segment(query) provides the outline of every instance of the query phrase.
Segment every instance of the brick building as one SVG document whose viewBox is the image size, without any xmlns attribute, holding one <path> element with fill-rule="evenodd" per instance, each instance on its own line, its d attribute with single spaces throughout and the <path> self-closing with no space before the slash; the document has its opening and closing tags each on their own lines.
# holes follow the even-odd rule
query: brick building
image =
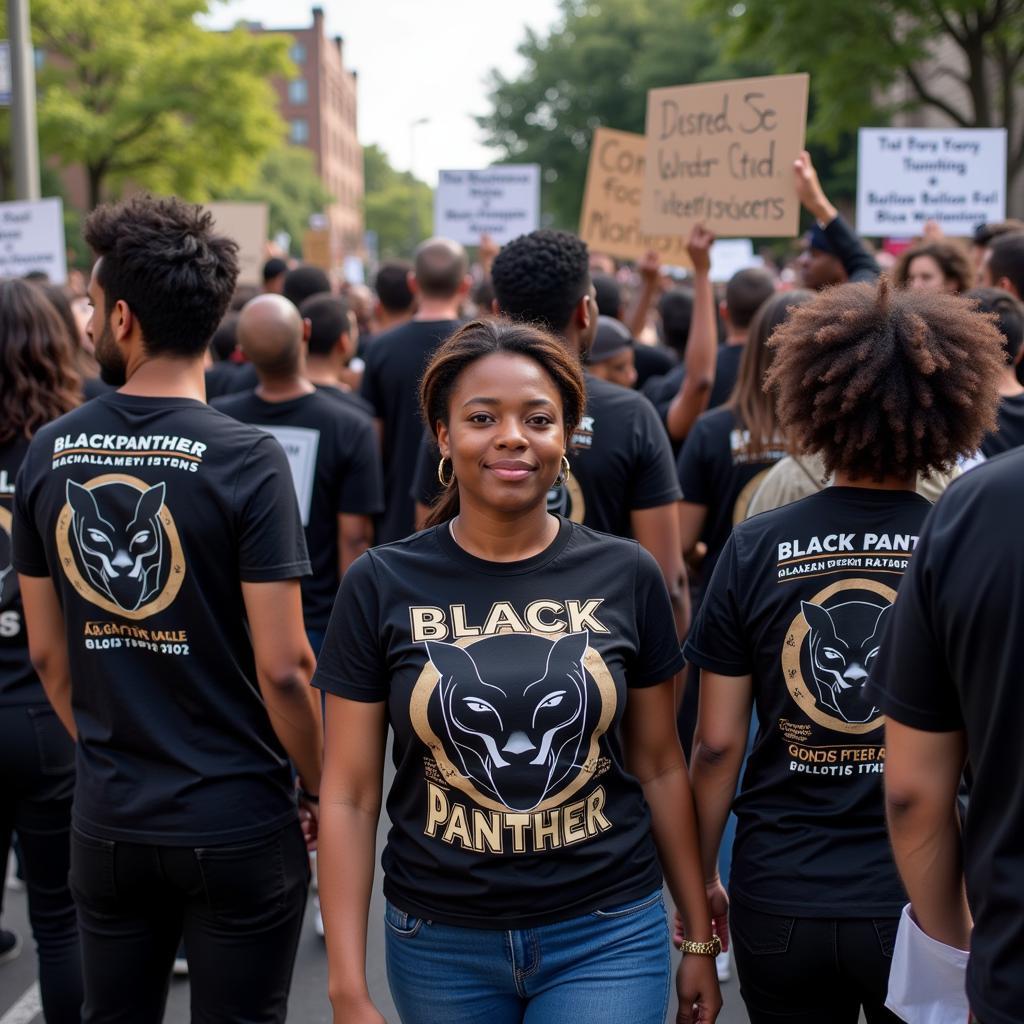
<svg viewBox="0 0 1024 1024">
<path fill-rule="evenodd" d="M 316 168 L 325 188 L 336 200 L 327 211 L 331 229 L 333 262 L 339 263 L 342 256 L 360 251 L 362 246 L 363 154 L 357 136 L 357 74 L 344 66 L 342 37 L 327 38 L 323 8 L 312 9 L 312 25 L 306 28 L 266 29 L 258 24 L 248 24 L 250 31 L 289 35 L 293 39 L 289 53 L 299 72 L 294 79 L 275 79 L 273 83 L 279 97 L 279 112 L 287 124 L 289 143 L 309 149 L 313 154 Z"/>
</svg>

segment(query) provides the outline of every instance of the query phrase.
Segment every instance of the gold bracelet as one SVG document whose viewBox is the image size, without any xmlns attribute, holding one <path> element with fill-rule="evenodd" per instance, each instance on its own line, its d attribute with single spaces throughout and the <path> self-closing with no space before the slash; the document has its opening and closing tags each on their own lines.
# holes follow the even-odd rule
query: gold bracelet
<svg viewBox="0 0 1024 1024">
<path fill-rule="evenodd" d="M 722 945 L 721 940 L 718 935 L 713 935 L 710 941 L 699 942 L 690 940 L 684 940 L 678 944 L 677 948 L 684 954 L 688 954 L 708 956 L 718 956 L 722 951 Z"/>
</svg>

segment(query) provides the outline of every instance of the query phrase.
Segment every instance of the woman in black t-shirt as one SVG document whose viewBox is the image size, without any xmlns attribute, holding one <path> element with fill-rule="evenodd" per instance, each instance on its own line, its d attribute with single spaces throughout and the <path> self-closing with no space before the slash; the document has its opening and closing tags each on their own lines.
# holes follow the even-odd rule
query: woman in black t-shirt
<svg viewBox="0 0 1024 1024">
<path fill-rule="evenodd" d="M 346 574 L 328 630 L 314 683 L 326 692 L 327 739 L 320 825 L 320 891 L 328 948 L 331 997 L 337 1021 L 381 1024 L 365 982 L 365 937 L 388 724 L 394 732 L 394 778 L 386 802 L 392 825 L 384 855 L 388 968 L 392 992 L 403 1022 L 566 1022 L 663 1024 L 669 989 L 668 933 L 661 896 L 662 868 L 691 940 L 677 979 L 682 1020 L 714 1021 L 720 1004 L 686 768 L 674 729 L 672 678 L 682 665 L 668 597 L 656 562 L 633 541 L 606 536 L 546 512 L 546 494 L 565 465 L 565 444 L 585 411 L 581 368 L 557 340 L 531 326 L 497 321 L 469 323 L 439 349 L 422 380 L 422 405 L 443 456 L 437 472 L 446 488 L 430 529 L 363 555 Z"/>
<path fill-rule="evenodd" d="M 14 482 L 32 436 L 42 426 L 79 404 L 80 379 L 76 369 L 74 344 L 58 314 L 40 288 L 21 280 L 0 281 L 0 792 L 0 850 L 6 851 L 16 830 L 25 864 L 29 917 L 38 950 L 41 998 L 47 1024 L 68 1024 L 80 1021 L 82 982 L 75 910 L 68 884 L 71 800 L 74 783 L 74 744 L 52 710 L 30 660 L 18 579 L 11 566 L 11 535 Z"/>
<path fill-rule="evenodd" d="M 929 503 L 914 492 L 917 474 L 943 469 L 974 449 L 994 419 L 1002 363 L 1000 334 L 971 304 L 952 296 L 893 292 L 885 281 L 879 286 L 853 285 L 832 289 L 794 311 L 771 339 L 776 352 L 766 383 L 776 396 L 779 424 L 797 451 L 819 454 L 836 485 L 736 526 L 722 553 L 686 647 L 687 659 L 701 668 L 700 708 L 692 765 L 709 902 L 721 932 L 731 898 L 731 931 L 741 987 L 752 1024 L 783 1020 L 805 1024 L 855 1024 L 862 1007 L 869 1023 L 896 1020 L 883 1006 L 896 926 L 905 896 L 889 851 L 883 810 L 884 718 L 866 684 Z M 744 753 L 752 703 L 760 724 L 734 808 L 738 819 L 728 899 L 716 875 L 717 852 Z"/>
</svg>

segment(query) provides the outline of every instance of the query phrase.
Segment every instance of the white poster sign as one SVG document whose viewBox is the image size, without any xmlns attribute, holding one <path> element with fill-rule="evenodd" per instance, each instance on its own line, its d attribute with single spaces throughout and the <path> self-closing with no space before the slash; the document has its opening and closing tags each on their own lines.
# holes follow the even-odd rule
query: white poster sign
<svg viewBox="0 0 1024 1024">
<path fill-rule="evenodd" d="M 289 464 L 303 526 L 308 526 L 310 514 L 320 432 L 314 429 L 277 425 L 258 424 L 260 428 L 274 436 L 284 450 Z"/>
<path fill-rule="evenodd" d="M 5 40 L 0 40 L 0 106 L 10 106 L 12 98 L 12 83 L 9 42 Z"/>
<path fill-rule="evenodd" d="M 22 277 L 32 271 L 44 271 L 53 283 L 63 284 L 67 279 L 66 250 L 62 200 L 56 197 L 33 201 L 0 202 L 0 277 Z"/>
<path fill-rule="evenodd" d="M 713 282 L 727 282 L 739 271 L 752 268 L 764 267 L 764 259 L 755 254 L 752 239 L 739 238 L 737 239 L 717 239 L 712 246 L 710 254 L 710 277 Z"/>
<path fill-rule="evenodd" d="M 926 222 L 934 219 L 948 236 L 970 236 L 979 224 L 1005 219 L 1006 197 L 1006 129 L 885 129 L 863 128 L 859 132 L 857 231 L 866 236 L 907 236 L 920 234 Z"/>
<path fill-rule="evenodd" d="M 532 164 L 496 166 L 482 170 L 441 170 L 435 196 L 434 234 L 468 245 L 478 245 L 483 234 L 489 235 L 500 246 L 539 227 L 540 199 L 540 166 Z"/>
</svg>

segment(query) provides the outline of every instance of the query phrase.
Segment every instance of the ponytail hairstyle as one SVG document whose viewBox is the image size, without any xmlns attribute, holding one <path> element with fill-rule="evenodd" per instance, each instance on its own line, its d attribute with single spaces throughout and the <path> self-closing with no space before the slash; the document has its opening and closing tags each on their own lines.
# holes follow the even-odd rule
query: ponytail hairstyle
<svg viewBox="0 0 1024 1024">
<path fill-rule="evenodd" d="M 476 320 L 466 324 L 439 347 L 427 367 L 420 385 L 421 414 L 429 429 L 436 437 L 438 423 L 449 424 L 451 396 L 463 371 L 480 359 L 496 354 L 523 356 L 539 364 L 552 380 L 561 396 L 566 442 L 570 438 L 584 413 L 586 397 L 583 373 L 579 361 L 551 334 L 533 325 L 498 318 L 490 320 Z M 452 519 L 459 513 L 459 494 L 457 482 L 453 479 L 432 507 L 426 526 L 434 526 Z"/>
<path fill-rule="evenodd" d="M 29 438 L 41 427 L 77 406 L 80 401 L 80 378 L 76 365 L 75 343 L 59 313 L 38 286 L 20 279 L 0 281 L 0 444 L 5 444 L 20 436 Z"/>
</svg>

